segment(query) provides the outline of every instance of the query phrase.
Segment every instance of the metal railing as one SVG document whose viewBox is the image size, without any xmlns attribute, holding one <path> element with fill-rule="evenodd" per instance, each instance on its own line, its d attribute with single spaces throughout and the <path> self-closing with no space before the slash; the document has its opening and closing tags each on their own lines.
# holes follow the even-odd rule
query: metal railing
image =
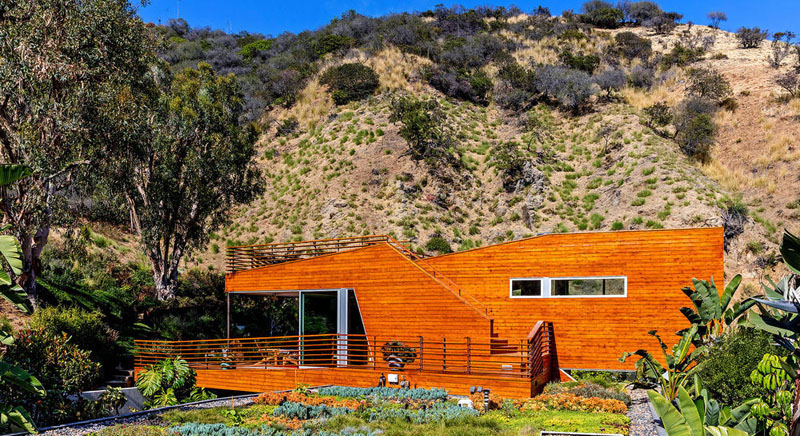
<svg viewBox="0 0 800 436">
<path fill-rule="evenodd" d="M 279 263 L 357 248 L 389 242 L 390 237 L 386 235 L 373 235 L 344 238 L 326 239 L 294 242 L 276 243 L 257 245 L 231 246 L 226 248 L 226 264 L 228 273 Z M 397 242 L 392 239 L 395 243 L 404 244 L 408 241 Z"/>
<path fill-rule="evenodd" d="M 526 378 L 536 377 L 544 368 L 541 362 L 543 349 L 530 346 L 530 341 L 525 339 L 502 341 L 502 346 L 495 340 L 484 342 L 463 338 L 386 337 L 361 335 L 326 334 L 316 335 L 185 341 L 135 340 L 135 367 L 144 367 L 164 359 L 179 357 L 187 361 L 194 369 L 273 369 L 327 367 L 350 368 L 369 368 L 386 371 L 395 370 L 459 374 L 474 374 Z"/>
</svg>

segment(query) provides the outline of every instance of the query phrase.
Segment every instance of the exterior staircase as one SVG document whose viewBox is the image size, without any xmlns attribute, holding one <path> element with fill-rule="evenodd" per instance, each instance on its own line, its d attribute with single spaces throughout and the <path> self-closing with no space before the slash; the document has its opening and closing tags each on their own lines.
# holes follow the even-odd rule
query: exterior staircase
<svg viewBox="0 0 800 436">
<path fill-rule="evenodd" d="M 115 369 L 111 379 L 107 380 L 105 384 L 106 386 L 117 387 L 132 387 L 135 381 L 134 370 L 132 369 L 125 369 L 118 365 Z"/>
</svg>

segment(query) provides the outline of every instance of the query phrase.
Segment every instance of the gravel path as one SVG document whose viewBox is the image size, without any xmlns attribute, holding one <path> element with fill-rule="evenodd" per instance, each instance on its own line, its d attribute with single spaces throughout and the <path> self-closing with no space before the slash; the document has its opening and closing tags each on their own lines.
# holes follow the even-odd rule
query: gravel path
<svg viewBox="0 0 800 436">
<path fill-rule="evenodd" d="M 628 392 L 631 398 L 631 405 L 627 414 L 631 421 L 629 436 L 658 436 L 655 422 L 650 409 L 648 396 L 645 389 L 634 389 L 628 388 Z"/>
<path fill-rule="evenodd" d="M 157 425 L 166 425 L 157 415 L 166 410 L 156 410 L 151 413 L 130 417 L 120 417 L 116 419 L 76 426 L 51 429 L 40 433 L 40 435 L 47 436 L 78 436 L 85 435 L 102 430 L 103 428 L 120 424 Z M 180 410 L 201 409 L 233 405 L 237 407 L 252 404 L 254 397 L 240 398 L 234 399 L 226 398 L 199 404 L 188 405 L 175 408 Z"/>
</svg>

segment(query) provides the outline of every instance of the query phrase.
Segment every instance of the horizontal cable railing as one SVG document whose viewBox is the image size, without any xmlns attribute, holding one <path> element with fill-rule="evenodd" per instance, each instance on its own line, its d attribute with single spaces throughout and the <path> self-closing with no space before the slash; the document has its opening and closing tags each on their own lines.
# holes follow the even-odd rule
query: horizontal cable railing
<svg viewBox="0 0 800 436">
<path fill-rule="evenodd" d="M 531 348 L 526 339 L 504 341 L 501 350 L 494 341 L 482 342 L 466 338 L 457 339 L 447 338 L 432 339 L 420 337 L 386 337 L 361 335 L 328 334 L 316 335 L 187 341 L 160 341 L 136 340 L 135 363 L 136 367 L 144 367 L 167 358 L 181 357 L 196 369 L 276 369 L 312 367 L 369 368 L 384 371 L 398 370 L 455 374 L 472 374 L 528 378 L 535 377 L 542 368 L 536 357 L 529 356 L 530 351 L 541 351 Z"/>
<path fill-rule="evenodd" d="M 359 236 L 355 237 L 266 244 L 260 245 L 232 246 L 227 247 L 227 273 L 300 259 L 383 243 L 389 242 L 390 237 L 386 235 L 373 235 L 371 236 Z M 403 241 L 399 244 L 408 243 Z"/>
<path fill-rule="evenodd" d="M 487 319 L 491 320 L 489 307 L 484 304 L 475 297 L 464 290 L 446 276 L 437 270 L 415 253 L 407 248 L 402 242 L 395 240 L 389 236 L 387 236 L 390 246 L 403 255 L 414 261 L 418 268 L 428 275 L 433 278 L 457 297 L 463 302 Z"/>
</svg>

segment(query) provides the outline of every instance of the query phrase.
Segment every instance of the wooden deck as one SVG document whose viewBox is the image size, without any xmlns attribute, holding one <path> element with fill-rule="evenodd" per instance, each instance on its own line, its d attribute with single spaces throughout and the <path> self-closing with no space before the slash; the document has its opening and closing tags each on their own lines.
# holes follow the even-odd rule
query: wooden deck
<svg viewBox="0 0 800 436">
<path fill-rule="evenodd" d="M 326 385 L 340 385 L 360 387 L 376 386 L 381 375 L 395 374 L 408 380 L 411 386 L 448 389 L 453 394 L 468 394 L 471 386 L 483 386 L 505 397 L 524 398 L 539 394 L 546 383 L 560 378 L 552 324 L 539 321 L 527 337 L 514 341 L 475 342 L 468 338 L 458 340 L 443 338 L 434 340 L 423 338 L 379 337 L 359 335 L 318 335 L 190 341 L 136 341 L 135 365 L 137 374 L 149 365 L 165 358 L 178 357 L 186 360 L 197 372 L 197 386 L 207 388 L 254 392 L 292 389 L 301 384 L 313 386 Z M 398 368 L 398 360 L 404 361 Z"/>
</svg>

